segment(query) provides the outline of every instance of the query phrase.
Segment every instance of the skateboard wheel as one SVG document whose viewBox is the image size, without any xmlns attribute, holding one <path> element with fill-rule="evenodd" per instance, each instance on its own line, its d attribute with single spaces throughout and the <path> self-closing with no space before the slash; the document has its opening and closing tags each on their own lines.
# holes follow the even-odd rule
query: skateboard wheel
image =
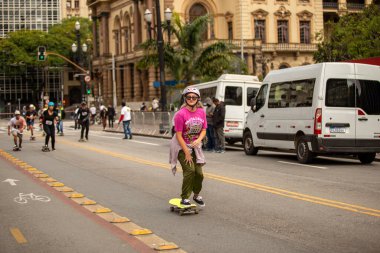
<svg viewBox="0 0 380 253">
<path fill-rule="evenodd" d="M 174 207 L 170 207 L 170 211 L 173 212 L 174 212 Z"/>
<path fill-rule="evenodd" d="M 195 214 L 199 214 L 199 211 L 197 210 L 194 211 Z"/>
</svg>

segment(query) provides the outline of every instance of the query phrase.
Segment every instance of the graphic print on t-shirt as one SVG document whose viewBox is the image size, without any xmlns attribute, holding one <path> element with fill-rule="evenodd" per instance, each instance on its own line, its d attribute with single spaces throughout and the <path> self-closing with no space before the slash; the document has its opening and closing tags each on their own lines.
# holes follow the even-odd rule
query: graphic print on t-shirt
<svg viewBox="0 0 380 253">
<path fill-rule="evenodd" d="M 198 117 L 190 117 L 185 123 L 186 129 L 184 133 L 185 141 L 187 143 L 191 143 L 196 140 L 199 136 L 199 135 L 202 130 L 204 124 L 204 120 L 202 118 Z"/>
</svg>

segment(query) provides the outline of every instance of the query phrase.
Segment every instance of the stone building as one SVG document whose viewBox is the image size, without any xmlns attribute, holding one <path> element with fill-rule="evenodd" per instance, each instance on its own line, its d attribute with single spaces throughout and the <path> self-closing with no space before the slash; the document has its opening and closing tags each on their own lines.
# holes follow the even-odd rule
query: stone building
<svg viewBox="0 0 380 253">
<path fill-rule="evenodd" d="M 313 54 L 317 48 L 315 37 L 317 33 L 324 32 L 326 20 L 337 20 L 339 16 L 351 11 L 359 11 L 372 2 L 371 0 L 229 0 L 160 0 L 162 15 L 165 9 L 169 8 L 180 15 L 184 21 L 190 21 L 196 17 L 208 14 L 214 18 L 208 28 L 206 44 L 216 40 L 223 40 L 231 42 L 236 46 L 234 52 L 240 56 L 242 51 L 250 73 L 262 77 L 271 70 L 296 66 L 313 63 Z M 136 63 L 143 54 L 142 50 L 138 49 L 138 45 L 147 39 L 148 35 L 144 14 L 146 9 L 150 9 L 154 14 L 155 0 L 87 0 L 88 5 L 92 12 L 94 40 L 94 51 L 93 68 L 97 75 L 95 90 L 95 95 L 101 97 L 107 103 L 112 101 L 113 96 L 112 73 L 112 54 L 116 60 L 116 90 L 117 100 L 138 101 L 146 101 L 159 96 L 159 89 L 154 88 L 153 82 L 159 78 L 156 70 L 142 71 L 136 68 Z"/>
</svg>

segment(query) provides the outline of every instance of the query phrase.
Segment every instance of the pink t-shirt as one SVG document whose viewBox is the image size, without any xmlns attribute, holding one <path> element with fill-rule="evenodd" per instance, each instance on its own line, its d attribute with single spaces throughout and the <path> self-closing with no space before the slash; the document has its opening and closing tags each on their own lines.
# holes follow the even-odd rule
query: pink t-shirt
<svg viewBox="0 0 380 253">
<path fill-rule="evenodd" d="M 205 112 L 203 108 L 199 108 L 194 112 L 190 112 L 187 108 L 183 108 L 176 113 L 174 121 L 175 127 L 176 132 L 182 132 L 182 136 L 186 143 L 186 144 L 190 144 L 198 138 L 202 130 L 207 129 L 207 123 L 206 116 Z"/>
</svg>

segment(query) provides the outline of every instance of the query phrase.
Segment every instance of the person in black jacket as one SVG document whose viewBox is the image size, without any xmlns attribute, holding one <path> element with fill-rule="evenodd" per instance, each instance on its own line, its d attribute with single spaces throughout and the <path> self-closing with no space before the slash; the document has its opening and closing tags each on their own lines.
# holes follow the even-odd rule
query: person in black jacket
<svg viewBox="0 0 380 253">
<path fill-rule="evenodd" d="M 224 103 L 219 101 L 219 99 L 215 98 L 213 98 L 213 102 L 216 106 L 213 113 L 213 122 L 215 137 L 215 149 L 217 153 L 224 153 L 225 151 L 225 141 L 224 132 L 225 112 L 225 107 Z"/>
<path fill-rule="evenodd" d="M 109 105 L 108 108 L 108 118 L 109 128 L 113 128 L 114 126 L 114 119 L 116 115 L 115 108 L 113 106 Z"/>
<path fill-rule="evenodd" d="M 79 141 L 82 142 L 84 141 L 83 136 L 84 138 L 84 131 L 85 133 L 85 137 L 88 142 L 88 135 L 89 131 L 90 119 L 91 114 L 90 111 L 87 106 L 86 102 L 82 102 L 81 107 L 78 112 L 78 118 L 79 122 L 81 125 L 81 137 Z"/>
</svg>

